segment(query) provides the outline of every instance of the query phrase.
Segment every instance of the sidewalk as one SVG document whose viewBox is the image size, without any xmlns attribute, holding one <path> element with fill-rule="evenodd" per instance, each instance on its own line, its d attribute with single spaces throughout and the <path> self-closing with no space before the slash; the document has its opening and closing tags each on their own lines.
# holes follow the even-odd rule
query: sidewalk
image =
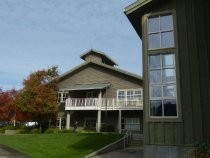
<svg viewBox="0 0 210 158">
<path fill-rule="evenodd" d="M 143 149 L 125 149 L 127 148 L 120 150 L 116 150 L 105 154 L 99 155 L 97 155 L 91 158 L 143 158 Z"/>
<path fill-rule="evenodd" d="M 15 150 L 3 145 L 0 145 L 0 158 L 26 158 L 28 157 L 23 154 Z"/>
</svg>

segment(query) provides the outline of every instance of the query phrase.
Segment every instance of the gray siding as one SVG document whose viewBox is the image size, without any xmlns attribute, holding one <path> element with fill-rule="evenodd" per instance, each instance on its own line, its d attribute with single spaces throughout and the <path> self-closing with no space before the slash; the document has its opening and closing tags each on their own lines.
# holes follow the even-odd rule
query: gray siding
<svg viewBox="0 0 210 158">
<path fill-rule="evenodd" d="M 107 89 L 106 93 L 104 93 L 103 97 L 108 98 L 116 98 L 116 93 L 118 89 L 140 88 L 141 88 L 141 84 L 142 84 L 140 79 L 136 79 L 132 77 L 118 73 L 115 71 L 100 67 L 92 64 L 92 65 L 81 70 L 64 80 L 59 83 L 58 85 L 59 89 L 68 89 L 69 86 L 77 84 L 81 84 L 100 83 L 110 83 L 111 85 L 111 87 Z"/>
<path fill-rule="evenodd" d="M 90 62 L 102 63 L 102 58 L 98 55 L 93 54 L 95 55 L 90 55 L 86 56 L 85 61 Z"/>
</svg>

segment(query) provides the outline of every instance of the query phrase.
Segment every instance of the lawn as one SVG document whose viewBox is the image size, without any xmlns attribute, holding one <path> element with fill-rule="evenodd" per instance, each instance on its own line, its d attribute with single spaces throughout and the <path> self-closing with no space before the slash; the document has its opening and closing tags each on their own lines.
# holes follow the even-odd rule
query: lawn
<svg viewBox="0 0 210 158">
<path fill-rule="evenodd" d="M 26 154 L 27 155 L 32 158 L 59 158 L 57 157 L 66 158 L 82 158 L 86 155 L 112 142 L 122 137 L 122 135 L 116 134 L 111 134 L 89 133 L 88 134 L 82 133 L 60 133 L 58 134 L 34 134 L 12 135 L 0 135 L 0 144 L 3 144 L 13 148 Z"/>
</svg>

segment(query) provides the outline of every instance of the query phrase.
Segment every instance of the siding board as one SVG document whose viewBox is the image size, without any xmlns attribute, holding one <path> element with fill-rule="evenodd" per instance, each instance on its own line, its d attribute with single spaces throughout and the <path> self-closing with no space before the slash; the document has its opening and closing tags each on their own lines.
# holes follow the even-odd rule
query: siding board
<svg viewBox="0 0 210 158">
<path fill-rule="evenodd" d="M 115 72 L 113 72 L 107 69 L 97 67 L 97 66 L 92 65 L 90 66 L 85 68 L 81 70 L 75 74 L 69 77 L 58 84 L 59 89 L 68 89 L 68 87 L 76 84 L 98 83 L 96 82 L 103 83 L 111 83 L 111 87 L 107 89 L 107 93 L 105 94 L 107 98 L 116 98 L 117 89 L 124 89 L 141 88 L 141 84 L 139 79 L 134 79 L 134 78 L 119 74 Z"/>
</svg>

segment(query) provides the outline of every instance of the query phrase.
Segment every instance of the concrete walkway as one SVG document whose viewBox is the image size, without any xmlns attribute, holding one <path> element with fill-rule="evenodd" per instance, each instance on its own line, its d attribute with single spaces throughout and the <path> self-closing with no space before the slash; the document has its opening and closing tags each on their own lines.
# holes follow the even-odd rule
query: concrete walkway
<svg viewBox="0 0 210 158">
<path fill-rule="evenodd" d="M 28 157 L 23 154 L 15 150 L 3 145 L 0 145 L 0 158 L 26 158 Z"/>
<path fill-rule="evenodd" d="M 91 158 L 143 158 L 143 149 L 128 149 L 126 148 L 121 150 L 116 150 L 105 154 L 99 155 L 97 155 Z"/>
</svg>

